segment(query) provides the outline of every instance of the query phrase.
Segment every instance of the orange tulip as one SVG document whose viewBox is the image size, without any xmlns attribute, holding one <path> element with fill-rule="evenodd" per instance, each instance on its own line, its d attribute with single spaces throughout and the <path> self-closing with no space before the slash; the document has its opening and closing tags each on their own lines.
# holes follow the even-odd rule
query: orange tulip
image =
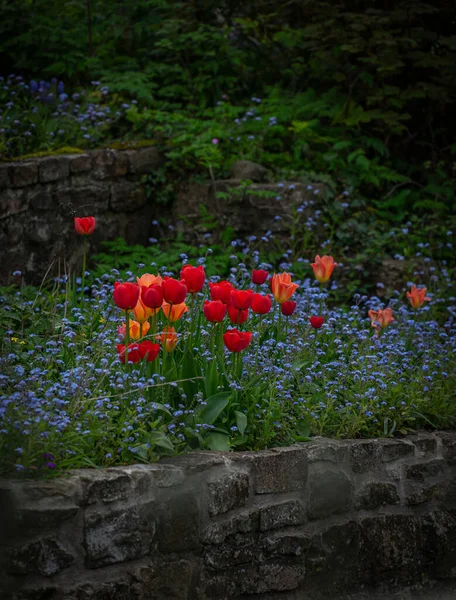
<svg viewBox="0 0 456 600">
<path fill-rule="evenodd" d="M 377 330 L 386 328 L 390 324 L 394 321 L 392 314 L 392 308 L 387 308 L 385 309 L 376 311 L 372 310 L 368 310 L 368 315 L 371 320 L 371 326 Z"/>
<path fill-rule="evenodd" d="M 157 313 L 161 309 L 153 309 L 146 307 L 142 302 L 140 298 L 137 304 L 133 311 L 135 319 L 140 323 L 146 323 L 150 317 Z"/>
<path fill-rule="evenodd" d="M 425 301 L 430 301 L 430 298 L 425 296 L 427 289 L 426 287 L 422 288 L 418 288 L 414 285 L 411 286 L 411 292 L 407 292 L 406 295 L 409 300 L 412 307 L 415 310 L 419 308 L 423 305 Z"/>
<path fill-rule="evenodd" d="M 142 324 L 142 337 L 141 334 L 141 323 L 130 319 L 130 340 L 138 340 L 146 335 L 150 327 L 149 323 L 146 322 Z M 126 333 L 126 324 L 122 322 L 122 326 L 118 328 L 119 335 L 124 338 Z"/>
<path fill-rule="evenodd" d="M 166 352 L 173 352 L 178 342 L 178 336 L 173 326 L 167 326 L 163 328 L 163 333 L 157 337 L 158 341 L 161 341 L 163 348 Z"/>
<path fill-rule="evenodd" d="M 158 275 L 158 276 L 151 274 L 146 273 L 141 276 L 142 277 L 137 278 L 137 284 L 142 287 L 148 287 L 151 285 L 158 284 L 159 286 L 162 282 L 162 277 Z"/>
<path fill-rule="evenodd" d="M 188 306 L 184 303 L 171 305 L 167 302 L 163 302 L 162 307 L 163 312 L 169 321 L 172 322 L 178 321 L 182 317 L 184 313 L 188 312 Z"/>
<path fill-rule="evenodd" d="M 291 274 L 284 272 L 281 274 L 274 274 L 271 280 L 271 290 L 274 297 L 276 301 L 280 304 L 282 304 L 291 298 L 291 297 L 299 286 L 291 281 Z"/>
<path fill-rule="evenodd" d="M 315 278 L 321 283 L 325 283 L 329 280 L 334 269 L 337 265 L 332 256 L 322 256 L 322 258 L 318 254 L 315 258 L 315 262 L 311 264 L 314 274 Z"/>
</svg>

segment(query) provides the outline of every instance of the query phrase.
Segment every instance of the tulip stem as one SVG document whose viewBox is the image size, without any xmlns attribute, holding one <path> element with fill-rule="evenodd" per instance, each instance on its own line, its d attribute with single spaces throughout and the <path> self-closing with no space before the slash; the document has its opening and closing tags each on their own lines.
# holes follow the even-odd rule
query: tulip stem
<svg viewBox="0 0 456 600">
<path fill-rule="evenodd" d="M 278 325 L 277 328 L 278 333 L 277 337 L 277 341 L 280 342 L 281 338 L 282 317 L 281 305 L 279 305 Z"/>
<path fill-rule="evenodd" d="M 262 316 L 260 313 L 259 317 L 258 326 L 258 341 L 256 351 L 255 368 L 256 373 L 258 369 L 258 367 L 259 351 L 261 339 L 261 330 L 262 320 Z"/>
<path fill-rule="evenodd" d="M 87 246 L 87 235 L 84 235 L 83 250 L 83 262 L 82 267 L 81 288 L 81 304 L 83 304 L 84 297 L 85 279 L 86 266 Z"/>
<path fill-rule="evenodd" d="M 125 353 L 125 363 L 128 371 L 128 352 L 130 341 L 130 315 L 128 310 L 125 311 L 126 317 L 126 323 L 125 340 L 126 344 Z"/>
</svg>

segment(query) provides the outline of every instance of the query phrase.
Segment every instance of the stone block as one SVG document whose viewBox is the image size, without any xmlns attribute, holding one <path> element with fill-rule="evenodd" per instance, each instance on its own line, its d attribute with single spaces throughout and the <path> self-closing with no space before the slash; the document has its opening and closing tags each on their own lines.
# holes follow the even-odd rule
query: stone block
<svg viewBox="0 0 456 600">
<path fill-rule="evenodd" d="M 54 203 L 52 194 L 50 190 L 44 187 L 37 187 L 30 194 L 29 198 L 30 208 L 37 211 L 45 211 L 49 210 L 53 207 Z"/>
<path fill-rule="evenodd" d="M 307 480 L 308 461 L 305 446 L 297 446 L 286 448 L 279 448 L 269 451 L 264 451 L 260 453 L 243 453 L 238 456 L 233 456 L 233 460 L 239 459 L 248 463 L 250 461 L 253 467 L 254 483 L 254 490 L 255 494 L 262 494 L 277 493 L 300 490 L 305 488 Z"/>
<path fill-rule="evenodd" d="M 249 477 L 247 473 L 236 471 L 231 471 L 213 476 L 207 481 L 208 497 L 208 508 L 210 516 L 214 516 L 225 513 L 231 510 L 245 506 L 247 500 L 249 496 Z"/>
<path fill-rule="evenodd" d="M 340 441 L 323 438 L 315 438 L 315 441 L 304 444 L 309 464 L 317 462 L 345 463 L 349 463 L 350 459 L 350 452 L 349 445 Z"/>
<path fill-rule="evenodd" d="M 241 510 L 229 515 L 222 520 L 213 522 L 203 529 L 201 533 L 201 539 L 204 543 L 215 544 L 221 544 L 229 537 L 237 534 L 241 534 L 255 532 L 259 530 L 260 509 L 256 506 L 250 508 Z"/>
<path fill-rule="evenodd" d="M 20 243 L 23 239 L 24 232 L 24 228 L 19 221 L 12 220 L 9 224 L 8 222 L 7 235 L 8 245 L 13 246 Z"/>
<path fill-rule="evenodd" d="M 262 540 L 262 547 L 264 552 L 267 557 L 285 556 L 290 557 L 295 557 L 302 556 L 306 550 L 311 546 L 311 539 L 308 535 L 301 533 L 276 532 L 268 535 Z"/>
<path fill-rule="evenodd" d="M 449 465 L 456 465 L 456 436 L 454 433 L 444 432 L 439 432 L 438 434 L 441 439 L 442 445 L 442 452 L 443 458 L 447 461 Z"/>
<path fill-rule="evenodd" d="M 166 561 L 153 563 L 144 565 L 133 571 L 131 583 L 129 587 L 129 594 L 126 600 L 190 600 L 199 596 L 194 595 L 193 585 L 195 566 L 194 561 L 181 559 L 173 561 L 166 559 Z"/>
<path fill-rule="evenodd" d="M 311 472 L 309 476 L 309 502 L 308 513 L 310 519 L 315 519 L 324 518 L 333 514 L 343 512 L 350 509 L 352 502 L 352 483 L 350 479 L 343 471 L 332 468 L 318 468 Z"/>
<path fill-rule="evenodd" d="M 171 488 L 182 484 L 185 479 L 185 474 L 182 468 L 164 464 L 161 462 L 158 464 L 137 464 L 126 467 L 115 467 L 109 470 L 113 473 L 125 473 L 131 479 L 135 494 L 152 494 L 157 491 L 157 488 Z"/>
<path fill-rule="evenodd" d="M 92 165 L 91 156 L 88 154 L 76 154 L 68 156 L 70 169 L 71 174 L 76 174 L 84 172 L 90 171 Z"/>
<path fill-rule="evenodd" d="M 255 539 L 251 543 L 242 545 L 232 544 L 212 545 L 208 547 L 204 553 L 204 562 L 207 567 L 214 571 L 221 571 L 234 566 L 256 562 L 260 562 L 264 560 L 264 554 L 261 546 Z"/>
<path fill-rule="evenodd" d="M 421 517 L 421 525 L 423 537 L 423 560 L 425 564 L 433 563 L 449 552 L 456 550 L 456 520 L 449 512 L 443 509 L 436 509 Z"/>
<path fill-rule="evenodd" d="M 34 184 L 38 181 L 38 167 L 37 162 L 20 162 L 16 163 L 12 163 L 10 167 L 10 179 L 12 187 L 22 187 Z"/>
<path fill-rule="evenodd" d="M 422 543 L 420 535 L 419 524 L 414 516 L 406 514 L 389 514 L 361 519 L 362 532 L 367 544 L 367 550 L 372 558 L 372 568 L 374 573 L 391 572 L 409 566 L 413 574 L 419 566 L 417 559 L 420 554 Z"/>
<path fill-rule="evenodd" d="M 159 512 L 160 516 L 158 534 L 158 547 L 161 552 L 174 552 L 196 550 L 200 545 L 200 516 L 199 507 L 196 495 L 199 491 L 196 489 L 184 489 L 169 494 L 165 501 L 159 505 Z"/>
<path fill-rule="evenodd" d="M 39 159 L 39 178 L 42 183 L 45 183 L 59 180 L 68 177 L 70 172 L 68 158 L 64 156 L 59 156 L 51 157 L 53 156 Z"/>
<path fill-rule="evenodd" d="M 65 199 L 76 208 L 77 216 L 93 213 L 97 216 L 102 212 L 107 211 L 109 207 L 110 189 L 108 183 L 98 182 L 91 182 L 90 184 L 80 187 L 73 187 L 59 190 L 56 196 L 60 203 L 64 203 Z M 78 212 L 79 208 L 83 212 Z"/>
<path fill-rule="evenodd" d="M 420 436 L 413 436 L 411 439 L 418 451 L 421 456 L 426 456 L 435 455 L 437 452 L 437 439 L 434 437 L 422 435 Z"/>
<path fill-rule="evenodd" d="M 103 503 L 109 503 L 120 500 L 124 500 L 131 496 L 132 490 L 132 480 L 126 473 L 118 472 L 112 472 L 108 470 L 104 470 L 100 472 L 91 470 L 87 470 L 80 478 L 85 486 L 85 491 L 83 499 L 84 504 L 89 505 L 99 501 Z"/>
<path fill-rule="evenodd" d="M 352 468 L 354 473 L 363 473 L 377 470 L 381 459 L 382 453 L 381 448 L 379 445 L 378 440 L 364 440 L 360 441 L 353 441 L 351 448 Z"/>
<path fill-rule="evenodd" d="M 261 165 L 247 160 L 238 160 L 232 167 L 232 176 L 234 179 L 245 180 L 250 180 L 256 182 L 262 182 L 266 180 L 268 174 L 268 170 Z"/>
<path fill-rule="evenodd" d="M 51 538 L 45 538 L 38 541 L 31 542 L 20 547 L 13 551 L 8 568 L 8 572 L 12 574 L 20 574 L 35 573 L 47 576 L 55 575 L 74 562 L 74 556 L 64 548 L 61 543 Z"/>
<path fill-rule="evenodd" d="M 128 168 L 130 173 L 137 174 L 145 174 L 153 172 L 160 167 L 162 160 L 158 151 L 154 146 L 150 146 L 137 150 L 131 150 L 122 152 L 128 162 Z"/>
<path fill-rule="evenodd" d="M 0 189 L 3 189 L 8 187 L 9 183 L 9 174 L 8 169 L 9 169 L 8 165 L 3 164 L 0 164 Z"/>
<path fill-rule="evenodd" d="M 9 215 L 13 216 L 18 213 L 23 212 L 28 206 L 27 196 L 25 191 L 21 189 L 5 189 L 0 195 L 0 216 L 5 217 Z"/>
<path fill-rule="evenodd" d="M 415 506 L 433 500 L 443 500 L 448 492 L 448 486 L 447 482 L 441 482 L 431 485 L 423 485 L 420 483 L 411 483 L 406 486 L 404 496 L 406 505 Z"/>
<path fill-rule="evenodd" d="M 92 172 L 95 177 L 99 179 L 104 179 L 123 176 L 127 173 L 128 167 L 127 157 L 122 152 L 109 149 L 95 150 L 91 153 L 92 159 Z"/>
<path fill-rule="evenodd" d="M 147 198 L 145 188 L 138 183 L 122 182 L 118 182 L 111 186 L 111 199 L 110 203 L 111 207 L 114 212 L 131 212 L 142 208 L 146 203 Z"/>
<path fill-rule="evenodd" d="M 402 440 L 380 440 L 382 462 L 389 462 L 403 458 L 407 456 L 413 456 L 415 451 L 413 444 L 408 441 Z"/>
<path fill-rule="evenodd" d="M 180 469 L 187 475 L 194 475 L 221 465 L 225 466 L 227 463 L 227 456 L 220 452 L 203 451 L 196 451 L 170 458 L 163 458 L 160 462 L 160 466 L 173 464 L 172 465 Z"/>
<path fill-rule="evenodd" d="M 411 479 L 417 481 L 424 481 L 431 477 L 435 477 L 442 473 L 447 467 L 445 461 L 441 459 L 435 459 L 428 462 L 409 465 L 405 466 L 405 475 L 407 479 Z"/>
<path fill-rule="evenodd" d="M 260 530 L 264 531 L 283 528 L 283 527 L 300 525 L 304 523 L 306 519 L 305 510 L 300 500 L 296 499 L 292 499 L 264 506 L 260 510 Z"/>
<path fill-rule="evenodd" d="M 227 573 L 214 576 L 207 579 L 204 585 L 204 590 L 200 597 L 206 600 L 218 600 L 232 598 L 240 598 L 244 594 L 248 596 L 253 595 L 266 594 L 274 592 L 285 592 L 295 590 L 305 581 L 305 567 L 301 564 L 291 564 L 278 561 L 271 562 L 258 565 L 243 565 L 230 569 Z"/>
<path fill-rule="evenodd" d="M 48 244 L 51 240 L 53 235 L 53 231 L 50 224 L 47 222 L 40 222 L 36 221 L 33 225 L 34 225 L 29 231 L 28 235 L 30 240 L 38 244 Z"/>
<path fill-rule="evenodd" d="M 86 567 L 92 569 L 98 568 L 117 563 L 138 559 L 149 553 L 154 538 L 156 526 L 154 521 L 157 507 L 153 505 L 147 506 L 132 505 L 127 508 L 118 510 L 110 510 L 106 512 L 86 512 L 84 524 L 84 544 L 86 555 Z"/>
<path fill-rule="evenodd" d="M 17 509 L 16 517 L 18 525 L 22 531 L 30 533 L 36 531 L 40 531 L 44 529 L 56 529 L 64 522 L 69 520 L 76 516 L 79 510 L 78 506 L 67 503 L 53 503 L 41 502 L 34 505 L 20 505 Z"/>
<path fill-rule="evenodd" d="M 380 482 L 372 482 L 365 485 L 356 496 L 355 501 L 355 508 L 358 510 L 369 510 L 377 508 L 384 505 L 391 505 L 398 504 L 400 500 L 396 485 L 392 483 Z"/>
</svg>

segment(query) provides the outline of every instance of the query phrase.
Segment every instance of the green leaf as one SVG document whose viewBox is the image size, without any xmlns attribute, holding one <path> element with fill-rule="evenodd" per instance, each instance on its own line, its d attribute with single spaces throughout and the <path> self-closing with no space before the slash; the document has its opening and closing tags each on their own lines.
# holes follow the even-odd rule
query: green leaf
<svg viewBox="0 0 456 600">
<path fill-rule="evenodd" d="M 151 441 L 156 445 L 170 450 L 174 450 L 174 446 L 170 439 L 162 432 L 151 432 L 150 435 Z"/>
<path fill-rule="evenodd" d="M 209 446 L 211 450 L 218 451 L 229 451 L 230 449 L 229 436 L 219 433 L 213 433 L 209 434 Z"/>
<path fill-rule="evenodd" d="M 243 413 L 239 411 L 235 411 L 236 419 L 236 424 L 241 436 L 243 435 L 247 425 L 247 416 Z"/>
<path fill-rule="evenodd" d="M 200 420 L 204 423 L 209 424 L 213 424 L 224 409 L 228 405 L 232 392 L 220 392 L 214 395 L 213 395 L 206 400 L 207 404 L 202 409 L 199 416 Z"/>
</svg>

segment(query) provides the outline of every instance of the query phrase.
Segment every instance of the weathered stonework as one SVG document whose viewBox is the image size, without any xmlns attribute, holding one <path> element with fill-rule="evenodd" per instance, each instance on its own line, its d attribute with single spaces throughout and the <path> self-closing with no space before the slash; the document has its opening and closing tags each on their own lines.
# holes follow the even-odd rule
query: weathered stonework
<svg viewBox="0 0 456 600">
<path fill-rule="evenodd" d="M 449 600 L 456 589 L 456 432 L 414 435 L 403 440 L 338 441 L 321 439 L 266 451 L 223 454 L 198 452 L 152 465 L 136 465 L 100 470 L 78 469 L 69 477 L 51 481 L 0 481 L 0 599 L 5 600 L 237 600 L 258 599 L 316 600 L 327 598 L 393 598 L 392 591 L 422 584 L 444 582 L 449 594 L 435 597 Z M 404 598 L 435 598 L 405 592 Z"/>
<path fill-rule="evenodd" d="M 50 275 L 63 274 L 68 268 L 72 269 L 79 265 L 81 258 L 81 241 L 73 231 L 73 217 L 91 215 L 96 216 L 97 224 L 95 232 L 88 240 L 91 252 L 99 250 L 102 241 L 123 237 L 129 243 L 146 244 L 151 231 L 151 222 L 157 212 L 153 197 L 147 197 L 142 178 L 148 173 L 155 172 L 162 162 L 156 148 L 148 147 L 132 151 L 98 150 L 81 154 L 47 157 L 0 165 L 0 244 L 2 248 L 2 262 L 0 266 L 0 283 L 9 282 L 12 272 L 20 270 L 29 282 L 39 282 L 51 264 Z"/>
<path fill-rule="evenodd" d="M 298 216 L 304 220 L 313 213 L 325 189 L 323 185 L 314 185 L 310 190 L 304 183 L 288 182 L 277 184 L 265 182 L 268 172 L 263 166 L 241 160 L 233 166 L 233 178 L 222 181 L 182 184 L 177 192 L 175 201 L 166 205 L 159 201 L 156 189 L 146 182 L 147 176 L 156 173 L 162 163 L 162 158 L 154 146 L 131 150 L 95 150 L 80 154 L 40 158 L 0 165 L 0 245 L 3 251 L 0 267 L 0 284 L 8 282 L 16 269 L 23 273 L 27 282 L 38 283 L 51 265 L 49 275 L 63 274 L 69 268 L 79 270 L 82 256 L 81 241 L 73 230 L 73 217 L 92 215 L 98 220 L 95 232 L 88 239 L 90 255 L 99 250 L 101 242 L 121 237 L 131 244 L 147 244 L 150 237 L 158 238 L 165 233 L 169 235 L 167 226 L 172 224 L 188 243 L 202 243 L 208 230 L 217 236 L 228 227 L 244 238 L 251 235 L 263 236 L 268 229 L 276 235 L 286 234 L 291 218 L 298 218 L 295 210 L 303 204 L 307 207 Z M 160 218 L 160 227 L 151 223 Z M 212 227 L 217 222 L 217 231 Z"/>
</svg>

